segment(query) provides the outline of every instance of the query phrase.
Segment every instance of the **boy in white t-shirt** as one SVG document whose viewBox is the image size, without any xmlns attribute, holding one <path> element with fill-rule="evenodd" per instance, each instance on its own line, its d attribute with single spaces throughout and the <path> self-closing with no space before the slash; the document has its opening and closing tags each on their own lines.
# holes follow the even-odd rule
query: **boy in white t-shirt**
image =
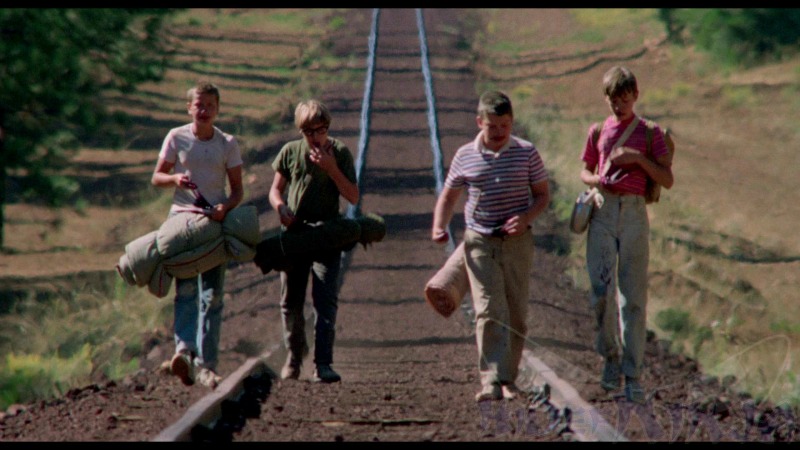
<svg viewBox="0 0 800 450">
<path fill-rule="evenodd" d="M 151 181 L 154 186 L 175 189 L 170 215 L 180 212 L 191 211 L 207 215 L 213 220 L 222 222 L 228 211 L 236 207 L 243 199 L 242 172 L 242 159 L 237 139 L 213 126 L 219 111 L 219 90 L 214 84 L 200 81 L 187 92 L 187 110 L 192 119 L 191 123 L 170 130 L 163 143 Z M 196 381 L 213 389 L 222 381 L 216 370 L 222 316 L 225 270 L 224 264 L 207 271 L 197 277 L 186 279 L 175 279 L 176 289 L 174 320 L 176 352 L 171 362 L 171 370 L 186 385 L 192 385 Z M 226 195 L 226 179 L 231 193 Z M 196 367 L 200 371 L 195 375 Z"/>
</svg>

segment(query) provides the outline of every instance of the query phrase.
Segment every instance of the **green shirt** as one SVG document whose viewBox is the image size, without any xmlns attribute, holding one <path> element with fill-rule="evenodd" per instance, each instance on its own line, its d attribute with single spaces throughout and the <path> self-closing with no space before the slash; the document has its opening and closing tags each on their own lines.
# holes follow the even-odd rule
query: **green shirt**
<svg viewBox="0 0 800 450">
<path fill-rule="evenodd" d="M 304 138 L 286 143 L 276 157 L 272 164 L 273 169 L 283 175 L 288 181 L 287 204 L 298 219 L 307 222 L 314 222 L 332 219 L 339 216 L 339 202 L 340 192 L 334 182 L 324 170 L 309 161 L 308 157 L 310 149 Z M 337 165 L 346 178 L 356 184 L 356 177 L 352 154 L 346 145 L 334 138 L 329 138 L 332 142 L 332 148 Z"/>
</svg>

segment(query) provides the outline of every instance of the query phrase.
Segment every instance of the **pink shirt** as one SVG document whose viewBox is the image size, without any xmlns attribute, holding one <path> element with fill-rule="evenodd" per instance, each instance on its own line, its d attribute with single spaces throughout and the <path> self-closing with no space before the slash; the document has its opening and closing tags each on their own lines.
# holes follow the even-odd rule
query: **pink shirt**
<svg viewBox="0 0 800 450">
<path fill-rule="evenodd" d="M 613 116 L 609 116 L 602 126 L 602 130 L 595 146 L 593 137 L 597 124 L 593 124 L 589 129 L 586 144 L 580 159 L 590 165 L 595 165 L 600 174 L 610 177 L 617 172 L 616 183 L 608 185 L 602 184 L 603 188 L 615 193 L 645 195 L 647 173 L 637 165 L 621 166 L 611 165 L 606 174 L 602 171 L 613 146 L 631 122 L 618 123 Z M 645 120 L 636 116 L 640 122 L 622 146 L 638 150 L 646 155 L 647 147 L 646 138 L 647 126 Z M 663 137 L 662 131 L 656 123 L 653 130 L 653 136 L 651 146 L 652 156 L 656 159 L 669 152 Z"/>
</svg>

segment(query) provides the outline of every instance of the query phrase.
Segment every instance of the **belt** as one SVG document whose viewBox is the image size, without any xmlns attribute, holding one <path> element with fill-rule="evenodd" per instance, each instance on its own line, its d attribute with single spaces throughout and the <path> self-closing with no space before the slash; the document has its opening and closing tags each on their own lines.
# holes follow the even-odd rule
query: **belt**
<svg viewBox="0 0 800 450">
<path fill-rule="evenodd" d="M 626 196 L 636 196 L 641 195 L 629 192 L 613 192 L 604 188 L 600 188 L 600 193 L 604 195 L 609 194 L 607 195 Z"/>
<path fill-rule="evenodd" d="M 486 233 L 480 233 L 474 230 L 472 230 L 486 238 L 495 239 L 506 240 L 511 238 L 523 236 L 522 235 L 514 236 L 510 236 L 506 231 L 502 229 L 502 226 L 497 226 L 492 228 L 492 232 L 488 234 Z M 527 230 L 531 230 L 531 226 L 527 226 Z"/>
</svg>

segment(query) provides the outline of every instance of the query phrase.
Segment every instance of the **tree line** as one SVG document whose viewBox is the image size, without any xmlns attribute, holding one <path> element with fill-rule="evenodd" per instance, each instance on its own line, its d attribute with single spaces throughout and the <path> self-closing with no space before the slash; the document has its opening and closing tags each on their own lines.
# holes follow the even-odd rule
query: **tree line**
<svg viewBox="0 0 800 450">
<path fill-rule="evenodd" d="M 167 9 L 125 9 L 12 8 L 0 10 L 0 143 L 0 248 L 4 243 L 3 224 L 5 220 L 2 207 L 6 204 L 10 176 L 14 176 L 15 186 L 24 200 L 60 207 L 75 199 L 78 188 L 77 182 L 62 174 L 60 170 L 67 166 L 81 142 L 91 136 L 107 118 L 107 109 L 101 94 L 107 92 L 131 93 L 141 82 L 162 80 L 170 53 L 167 47 L 163 24 L 174 11 Z"/>
</svg>

